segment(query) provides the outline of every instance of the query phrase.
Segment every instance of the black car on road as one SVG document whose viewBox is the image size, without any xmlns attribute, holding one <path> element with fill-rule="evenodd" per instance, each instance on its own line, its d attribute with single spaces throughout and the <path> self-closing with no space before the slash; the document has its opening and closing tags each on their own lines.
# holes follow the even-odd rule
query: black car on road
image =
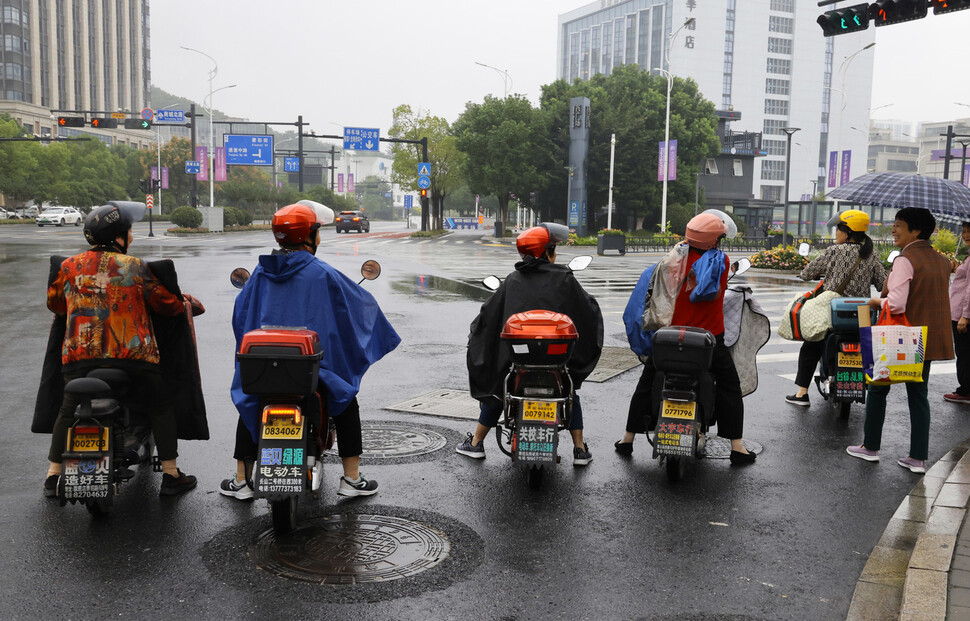
<svg viewBox="0 0 970 621">
<path fill-rule="evenodd" d="M 358 233 L 363 232 L 369 232 L 370 226 L 367 216 L 361 211 L 344 211 L 339 213 L 335 219 L 335 228 L 337 233 L 346 232 L 355 229 Z"/>
</svg>

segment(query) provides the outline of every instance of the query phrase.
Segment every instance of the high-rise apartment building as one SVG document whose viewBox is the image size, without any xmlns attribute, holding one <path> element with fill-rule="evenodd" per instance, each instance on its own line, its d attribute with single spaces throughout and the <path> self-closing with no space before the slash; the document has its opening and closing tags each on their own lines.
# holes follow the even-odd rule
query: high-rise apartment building
<svg viewBox="0 0 970 621">
<path fill-rule="evenodd" d="M 766 156 L 757 159 L 750 198 L 783 202 L 787 137 L 782 128 L 800 128 L 792 137 L 790 196 L 796 198 L 813 189 L 813 180 L 821 190 L 866 173 L 874 29 L 825 39 L 816 21 L 821 12 L 816 3 L 797 0 L 600 0 L 559 16 L 558 76 L 567 80 L 586 79 L 596 73 L 608 74 L 619 64 L 635 64 L 649 72 L 664 67 L 674 75 L 695 80 L 702 94 L 720 110 L 740 110 L 744 116 L 730 130 L 760 133 Z M 834 168 L 830 166 L 833 152 L 838 153 Z M 669 57 L 663 61 L 669 41 Z M 681 28 L 692 17 L 695 21 Z"/>
<path fill-rule="evenodd" d="M 108 143 L 118 142 L 143 147 L 154 141 L 154 132 L 130 130 L 73 130 L 55 127 L 54 116 L 72 111 L 96 111 L 108 116 L 114 112 L 139 113 L 150 102 L 150 21 L 148 0 L 0 0 L 0 112 L 5 112 L 37 135 L 57 135 L 90 134 Z"/>
</svg>

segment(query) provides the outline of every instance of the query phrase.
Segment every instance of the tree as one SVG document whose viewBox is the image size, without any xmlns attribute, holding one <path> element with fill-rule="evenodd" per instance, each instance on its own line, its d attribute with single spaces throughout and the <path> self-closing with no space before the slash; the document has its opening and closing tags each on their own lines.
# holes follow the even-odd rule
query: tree
<svg viewBox="0 0 970 621">
<path fill-rule="evenodd" d="M 512 194 L 526 198 L 530 192 L 544 187 L 550 174 L 551 164 L 548 156 L 552 146 L 538 110 L 534 108 L 524 96 L 514 95 L 501 100 L 488 95 L 482 104 L 467 103 L 465 110 L 453 124 L 456 146 L 465 156 L 462 166 L 463 175 L 470 190 L 477 194 L 494 194 L 499 202 L 500 222 L 508 222 L 508 204 Z"/>
<path fill-rule="evenodd" d="M 37 143 L 16 141 L 0 141 L 0 193 L 11 199 L 20 206 L 34 197 L 34 188 L 31 182 L 31 172 L 36 170 L 40 147 Z M 29 133 L 7 114 L 0 114 L 0 138 L 28 137 Z"/>
</svg>

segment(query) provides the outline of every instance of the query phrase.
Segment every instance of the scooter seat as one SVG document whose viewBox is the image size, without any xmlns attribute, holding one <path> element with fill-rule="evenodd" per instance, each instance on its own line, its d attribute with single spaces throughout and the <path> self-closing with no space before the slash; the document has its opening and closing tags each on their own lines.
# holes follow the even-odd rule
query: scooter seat
<svg viewBox="0 0 970 621">
<path fill-rule="evenodd" d="M 80 399 L 86 398 L 91 399 L 110 395 L 112 391 L 110 385 L 101 379 L 90 377 L 83 377 L 71 380 L 65 385 L 64 392 Z"/>
<path fill-rule="evenodd" d="M 87 373 L 86 377 L 91 378 L 95 378 L 103 381 L 109 385 L 111 390 L 115 395 L 120 396 L 125 395 L 131 382 L 130 378 L 126 371 L 117 368 L 105 367 L 101 367 L 93 370 Z"/>
</svg>

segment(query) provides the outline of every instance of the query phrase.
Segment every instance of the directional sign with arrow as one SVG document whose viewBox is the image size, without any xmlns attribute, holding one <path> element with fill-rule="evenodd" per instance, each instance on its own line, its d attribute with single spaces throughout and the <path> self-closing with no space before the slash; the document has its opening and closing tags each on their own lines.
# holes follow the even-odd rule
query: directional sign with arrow
<svg viewBox="0 0 970 621">
<path fill-rule="evenodd" d="M 344 127 L 344 137 L 343 148 L 349 150 L 362 150 L 377 151 L 379 146 L 379 129 L 375 128 L 360 128 Z"/>
</svg>

